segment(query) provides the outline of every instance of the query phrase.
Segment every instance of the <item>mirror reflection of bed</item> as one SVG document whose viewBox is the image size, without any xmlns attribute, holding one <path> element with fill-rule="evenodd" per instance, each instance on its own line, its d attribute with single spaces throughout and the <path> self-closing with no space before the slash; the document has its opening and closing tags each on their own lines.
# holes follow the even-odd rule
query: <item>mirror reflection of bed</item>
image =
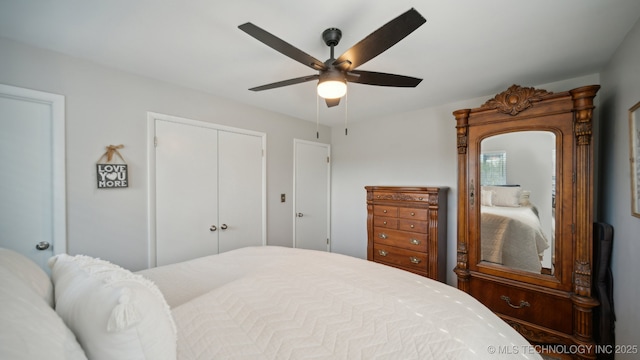
<svg viewBox="0 0 640 360">
<path fill-rule="evenodd" d="M 480 173 L 481 227 L 481 241 L 482 261 L 498 264 L 515 269 L 541 274 L 553 274 L 554 264 L 554 250 L 555 218 L 554 214 L 555 178 L 555 134 L 548 131 L 522 131 L 502 134 L 486 138 L 481 143 Z"/>
</svg>

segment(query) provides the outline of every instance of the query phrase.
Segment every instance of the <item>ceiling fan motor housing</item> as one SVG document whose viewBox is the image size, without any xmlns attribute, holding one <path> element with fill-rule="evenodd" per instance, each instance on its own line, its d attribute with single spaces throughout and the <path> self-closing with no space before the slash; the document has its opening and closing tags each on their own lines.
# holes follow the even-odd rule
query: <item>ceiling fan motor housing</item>
<svg viewBox="0 0 640 360">
<path fill-rule="evenodd" d="M 340 40 L 341 40 L 342 34 L 341 30 L 337 28 L 327 28 L 322 34 L 322 38 L 326 45 L 331 47 L 333 46 L 337 46 Z"/>
</svg>

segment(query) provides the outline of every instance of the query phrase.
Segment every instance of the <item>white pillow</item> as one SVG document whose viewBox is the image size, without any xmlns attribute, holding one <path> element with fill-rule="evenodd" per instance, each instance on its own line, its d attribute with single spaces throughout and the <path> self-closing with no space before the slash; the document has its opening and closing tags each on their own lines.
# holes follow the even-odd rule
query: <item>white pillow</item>
<svg viewBox="0 0 640 360">
<path fill-rule="evenodd" d="M 169 307 L 161 293 L 153 283 L 140 275 L 136 275 L 116 265 L 103 260 L 81 255 L 73 256 L 63 254 L 52 257 L 49 262 L 55 289 L 56 312 L 62 317 L 69 328 L 74 332 L 88 357 L 93 360 L 110 359 L 118 360 L 137 359 L 176 359 L 176 329 Z"/>
<path fill-rule="evenodd" d="M 481 189 L 481 205 L 484 206 L 493 206 L 492 198 L 493 196 L 493 192 L 494 191 Z"/>
<path fill-rule="evenodd" d="M 19 279 L 29 286 L 41 297 L 42 297 L 49 306 L 53 307 L 54 296 L 53 295 L 53 285 L 49 276 L 42 268 L 30 259 L 20 253 L 4 248 L 0 248 L 0 266 L 13 274 Z"/>
<path fill-rule="evenodd" d="M 518 207 L 520 206 L 520 199 L 521 187 L 517 186 L 507 186 L 503 187 L 499 186 L 491 186 L 490 188 L 493 192 L 493 196 L 492 200 L 493 206 Z"/>
<path fill-rule="evenodd" d="M 68 329 L 62 319 L 58 316 L 53 308 L 27 283 L 4 267 L 0 266 L 0 359 L 23 360 L 43 359 L 52 360 L 86 360 L 87 358 L 72 332 Z"/>
<path fill-rule="evenodd" d="M 523 190 L 520 195 L 519 202 L 520 205 L 523 206 L 529 206 L 531 205 L 530 200 L 530 194 L 531 192 L 527 190 Z"/>
</svg>

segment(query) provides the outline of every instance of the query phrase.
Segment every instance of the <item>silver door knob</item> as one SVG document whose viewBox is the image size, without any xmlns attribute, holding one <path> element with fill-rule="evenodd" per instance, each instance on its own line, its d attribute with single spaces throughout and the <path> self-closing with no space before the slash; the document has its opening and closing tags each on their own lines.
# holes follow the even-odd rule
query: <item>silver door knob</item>
<svg viewBox="0 0 640 360">
<path fill-rule="evenodd" d="M 304 216 L 302 212 L 301 214 L 300 212 L 295 215 L 298 217 L 303 217 Z"/>
<path fill-rule="evenodd" d="M 45 250 L 49 248 L 50 246 L 50 244 L 49 243 L 45 241 L 42 241 L 37 244 L 36 244 L 35 248 L 38 250 Z"/>
<path fill-rule="evenodd" d="M 222 230 L 224 230 L 228 228 L 227 224 L 222 224 L 221 227 Z"/>
</svg>

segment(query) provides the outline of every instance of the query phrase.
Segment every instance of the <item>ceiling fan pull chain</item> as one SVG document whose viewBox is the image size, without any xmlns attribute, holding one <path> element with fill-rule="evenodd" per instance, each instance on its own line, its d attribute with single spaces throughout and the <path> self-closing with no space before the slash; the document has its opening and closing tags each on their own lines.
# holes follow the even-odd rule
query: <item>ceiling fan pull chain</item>
<svg viewBox="0 0 640 360">
<path fill-rule="evenodd" d="M 345 95 L 345 136 L 349 135 L 348 134 L 348 90 L 347 93 Z"/>
<path fill-rule="evenodd" d="M 318 140 L 319 138 L 319 97 L 316 93 L 316 136 Z"/>
</svg>

